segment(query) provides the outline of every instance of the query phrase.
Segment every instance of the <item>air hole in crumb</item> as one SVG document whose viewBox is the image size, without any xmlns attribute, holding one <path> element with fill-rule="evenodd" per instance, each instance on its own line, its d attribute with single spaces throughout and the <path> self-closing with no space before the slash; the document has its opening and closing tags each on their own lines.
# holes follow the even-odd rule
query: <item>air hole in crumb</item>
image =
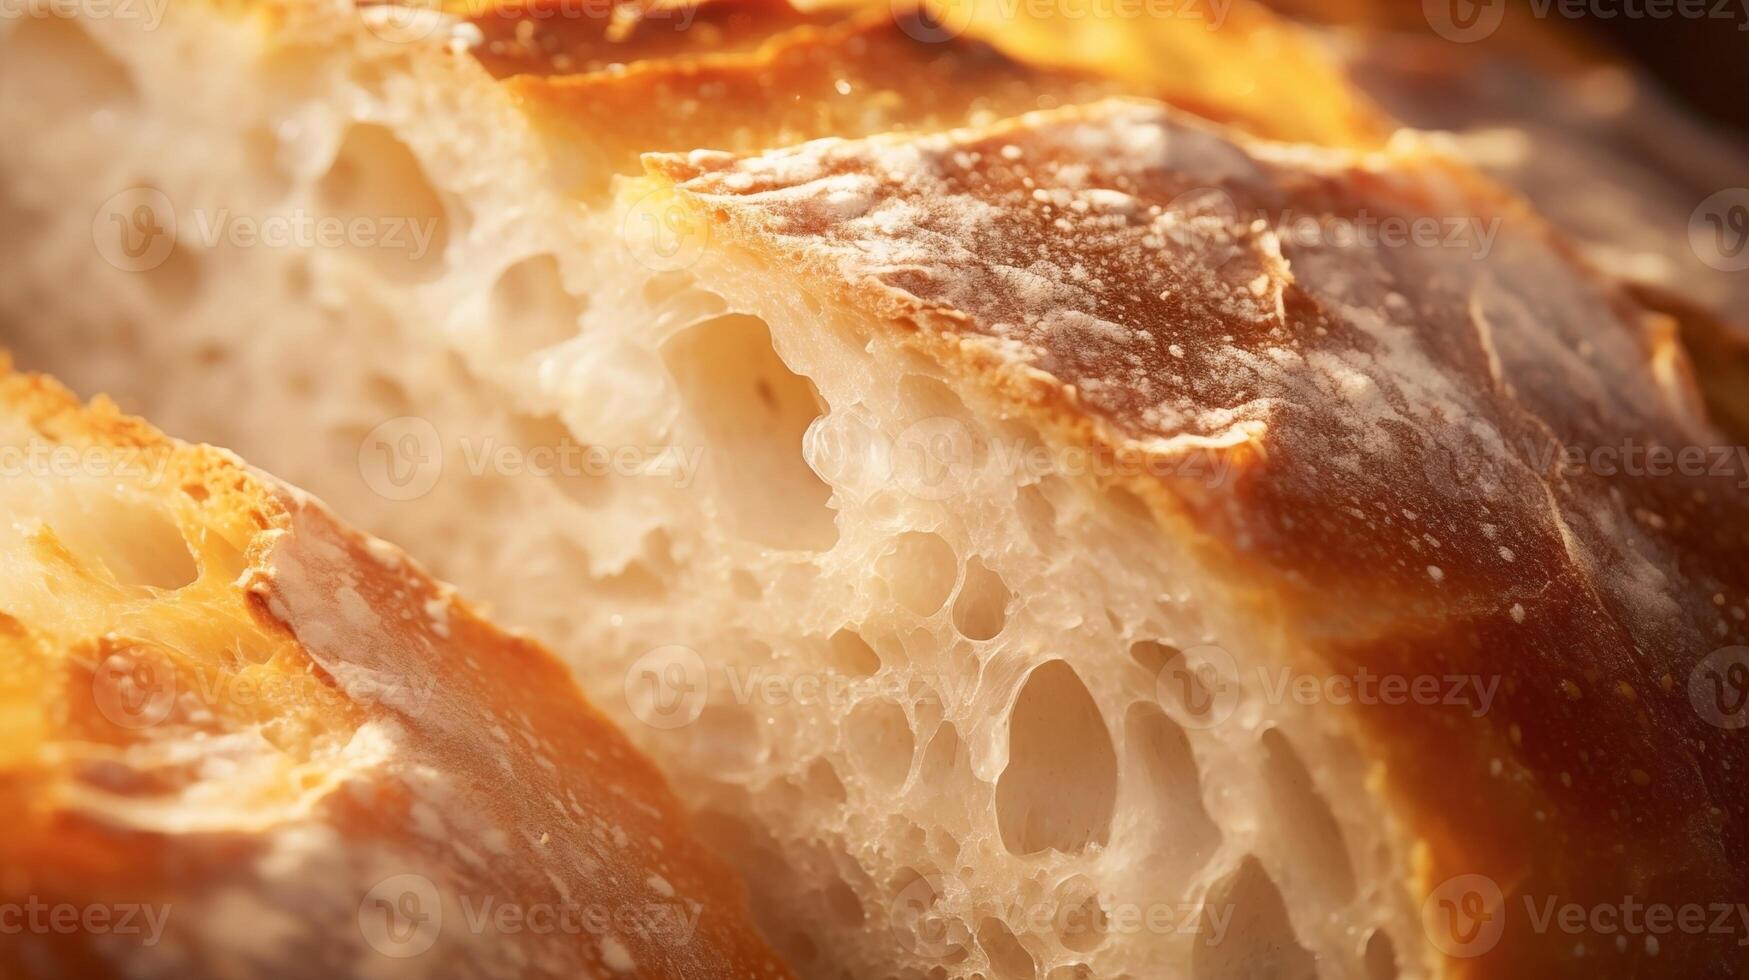
<svg viewBox="0 0 1749 980">
<path fill-rule="evenodd" d="M 862 902 L 850 885 L 841 879 L 835 879 L 827 887 L 825 895 L 826 899 L 826 906 L 837 920 L 847 926 L 861 926 L 866 919 L 866 912 Z"/>
<path fill-rule="evenodd" d="M 923 785 L 943 788 L 953 785 L 957 775 L 963 770 L 970 770 L 956 726 L 951 723 L 944 723 L 939 727 L 926 748 L 920 772 L 920 778 Z"/>
<path fill-rule="evenodd" d="M 1144 640 L 1133 643 L 1128 650 L 1133 660 L 1147 671 L 1150 675 L 1157 676 L 1181 651 L 1176 647 L 1153 640 Z"/>
<path fill-rule="evenodd" d="M 1364 961 L 1368 980 L 1396 980 L 1399 975 L 1396 953 L 1390 936 L 1381 929 L 1377 929 L 1369 937 L 1366 947 Z"/>
<path fill-rule="evenodd" d="M 490 304 L 490 329 L 494 347 L 514 357 L 523 357 L 555 346 L 577 336 L 585 303 L 565 289 L 557 258 L 546 253 L 524 259 L 504 271 L 492 289 Z"/>
<path fill-rule="evenodd" d="M 1186 733 L 1155 705 L 1142 703 L 1131 706 L 1126 718 L 1126 746 L 1134 765 L 1140 768 L 1154 805 L 1151 812 L 1159 814 L 1158 831 L 1164 843 L 1159 856 L 1171 869 L 1172 876 L 1187 875 L 1210 859 L 1220 841 L 1220 832 L 1207 813 L 1202 797 L 1200 774 Z"/>
<path fill-rule="evenodd" d="M 857 769 L 873 782 L 875 791 L 891 790 L 901 785 L 909 772 L 915 749 L 915 739 L 908 717 L 899 705 L 889 701 L 880 700 L 861 703 L 850 714 L 846 730 L 851 758 Z"/>
<path fill-rule="evenodd" d="M 907 532 L 898 537 L 891 548 L 876 561 L 876 572 L 885 582 L 896 600 L 919 617 L 927 617 L 939 610 L 946 601 L 958 577 L 957 558 L 952 548 L 938 535 L 926 532 Z"/>
<path fill-rule="evenodd" d="M 1014 596 L 1000 575 L 986 566 L 975 556 L 967 562 L 964 579 L 954 604 L 953 617 L 956 629 L 968 639 L 983 641 L 995 638 L 1005 626 L 1008 607 Z"/>
<path fill-rule="evenodd" d="M 1347 848 L 1334 814 L 1299 755 L 1281 732 L 1273 728 L 1265 731 L 1261 737 L 1272 800 L 1283 824 L 1294 829 L 1300 843 L 1306 867 L 1318 886 L 1340 901 L 1346 901 L 1354 896 L 1356 883 Z"/>
<path fill-rule="evenodd" d="M 511 478 L 518 475 L 545 483 L 584 508 L 598 508 L 607 502 L 613 494 L 613 482 L 592 454 L 594 449 L 579 442 L 564 423 L 554 417 L 514 416 L 511 423 L 510 446 L 500 446 L 500 453 L 485 460 L 490 472 Z"/>
<path fill-rule="evenodd" d="M 817 801 L 822 800 L 834 803 L 844 803 L 847 798 L 845 788 L 832 763 L 825 758 L 817 758 L 810 765 L 804 779 L 808 796 Z"/>
<path fill-rule="evenodd" d="M 999 919 L 987 918 L 980 923 L 977 933 L 978 944 L 985 954 L 992 974 L 992 980 L 1035 980 L 1037 973 L 1036 962 L 1007 925 Z"/>
<path fill-rule="evenodd" d="M 1280 891 L 1255 857 L 1245 856 L 1239 868 L 1210 887 L 1204 902 L 1204 921 L 1199 925 L 1206 935 L 1214 935 L 1218 925 L 1212 917 L 1217 911 L 1228 918 L 1222 943 L 1194 943 L 1192 951 L 1192 976 L 1197 980 L 1228 980 L 1233 977 L 1267 977 L 1273 980 L 1314 980 L 1317 974 L 1313 956 L 1297 942 Z"/>
<path fill-rule="evenodd" d="M 53 487 L 15 481 L 0 488 L 0 508 L 15 513 L 38 513 L 43 526 L 83 565 L 107 568 L 121 586 L 175 591 L 193 584 L 200 575 L 195 556 L 174 520 L 159 504 L 129 495 L 113 499 L 106 488 L 96 483 L 57 481 Z M 11 498 L 14 493 L 28 495 L 15 509 Z"/>
<path fill-rule="evenodd" d="M 400 282 L 426 282 L 442 274 L 444 254 L 451 234 L 451 220 L 442 194 L 435 188 L 414 152 L 387 128 L 374 124 L 356 124 L 349 129 L 333 163 L 318 185 L 321 208 L 344 223 L 346 245 L 383 277 Z"/>
<path fill-rule="evenodd" d="M 1034 670 L 1021 690 L 1010 716 L 1009 762 L 998 782 L 996 797 L 998 823 L 1004 844 L 1012 854 L 1030 854 L 1049 849 L 1078 854 L 1090 844 L 1106 842 L 1114 810 L 1117 786 L 1117 761 L 1109 732 L 1096 702 L 1076 672 L 1063 660 L 1053 660 Z"/>
<path fill-rule="evenodd" d="M 843 672 L 852 676 L 863 677 L 871 676 L 881 669 L 882 662 L 875 650 L 860 634 L 847 630 L 839 630 L 829 639 L 835 665 Z"/>
<path fill-rule="evenodd" d="M 706 468 L 719 482 L 732 527 L 744 538 L 770 547 L 814 551 L 828 550 L 837 540 L 836 516 L 829 506 L 831 490 L 809 467 L 802 453 L 803 436 L 824 406 L 810 381 L 790 371 L 778 355 L 765 322 L 749 315 L 731 314 L 709 319 L 685 330 L 663 346 L 663 357 L 684 398 L 694 427 L 709 449 Z"/>
<path fill-rule="evenodd" d="M 730 585 L 735 596 L 744 601 L 757 601 L 763 597 L 763 592 L 756 578 L 749 572 L 744 569 L 733 569 L 730 574 Z"/>
<path fill-rule="evenodd" d="M 1103 944 L 1109 932 L 1109 919 L 1097 896 L 1093 883 L 1084 876 L 1075 876 L 1058 887 L 1054 904 L 1057 911 L 1053 923 L 1054 932 L 1063 947 L 1072 951 L 1084 953 L 1093 951 Z"/>
</svg>

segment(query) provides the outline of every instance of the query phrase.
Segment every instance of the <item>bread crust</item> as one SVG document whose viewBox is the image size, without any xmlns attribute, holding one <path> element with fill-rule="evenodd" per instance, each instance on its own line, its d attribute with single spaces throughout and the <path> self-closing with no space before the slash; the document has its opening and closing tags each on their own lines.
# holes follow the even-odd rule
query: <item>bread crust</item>
<svg viewBox="0 0 1749 980">
<path fill-rule="evenodd" d="M 1154 504 L 1167 533 L 1197 543 L 1321 671 L 1483 676 L 1502 682 L 1495 708 L 1356 705 L 1348 719 L 1423 852 L 1417 900 L 1459 875 L 1485 875 L 1505 892 L 1506 930 L 1485 956 L 1443 959 L 1445 976 L 1594 976 L 1598 965 L 1568 933 L 1535 927 L 1526 914 L 1535 902 L 1734 904 L 1747 890 L 1749 796 L 1733 776 L 1749 759 L 1738 730 L 1709 722 L 1690 685 L 1743 641 L 1749 576 L 1735 556 L 1749 540 L 1749 503 L 1729 479 L 1547 464 L 1639 441 L 1677 449 L 1730 444 L 1701 421 L 1681 351 L 1629 297 L 1591 272 L 1516 201 L 1457 164 L 1406 141 L 1379 155 L 1318 151 L 1249 141 L 1158 107 L 1114 101 L 942 137 L 819 143 L 748 159 L 701 153 L 648 159 L 712 227 L 712 239 L 868 315 L 1065 442 L 1154 455 L 1220 452 L 1234 476 L 1220 488 L 1149 474 L 1127 482 Z M 1387 248 L 1287 241 L 1273 219 L 1290 212 L 1339 221 L 1452 217 L 1499 229 L 1482 255 L 1434 247 Z M 1682 935 L 1607 953 L 1622 975 L 1739 976 L 1743 957 L 1733 935 Z M 1193 201 L 1212 188 L 1220 206 L 1205 214 Z"/>
<path fill-rule="evenodd" d="M 73 544 L 55 515 L 12 508 L 7 563 L 39 563 L 43 584 L 13 581 L 0 592 L 0 657 L 14 681 L 0 688 L 11 737 L 0 759 L 0 807 L 9 829 L 0 843 L 0 898 L 9 908 L 66 907 L 158 922 L 159 933 L 26 928 L 0 945 L 0 971 L 9 976 L 483 976 L 790 977 L 749 923 L 742 884 L 692 836 L 681 808 L 654 767 L 578 693 L 565 668 L 533 641 L 501 632 L 396 549 L 346 528 L 317 501 L 246 467 L 225 451 L 175 443 L 101 399 L 87 409 L 50 380 L 5 372 L 0 391 L 13 447 L 37 438 L 51 448 L 139 451 L 114 485 L 46 488 L 136 503 L 172 522 L 194 556 L 196 578 L 176 589 L 136 584 Z"/>
</svg>

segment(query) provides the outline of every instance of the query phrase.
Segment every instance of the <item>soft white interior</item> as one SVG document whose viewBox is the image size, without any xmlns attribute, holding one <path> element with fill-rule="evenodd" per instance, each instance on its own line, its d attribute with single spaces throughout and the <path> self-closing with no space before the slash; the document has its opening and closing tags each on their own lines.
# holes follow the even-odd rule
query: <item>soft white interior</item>
<svg viewBox="0 0 1749 980">
<path fill-rule="evenodd" d="M 849 315 L 825 309 L 786 275 L 714 246 L 671 263 L 638 237 L 671 213 L 627 190 L 632 209 L 593 209 L 562 195 L 526 122 L 470 60 L 430 43 L 387 42 L 346 16 L 273 34 L 182 6 L 151 31 L 129 21 L 0 20 L 0 130 L 0 233 L 0 342 L 89 395 L 104 391 L 178 436 L 215 442 L 324 497 L 347 519 L 398 543 L 568 659 L 589 694 L 665 767 L 709 838 L 743 871 L 770 939 L 809 977 L 1072 978 L 1421 977 L 1428 957 L 1403 881 L 1408 858 L 1335 709 L 1267 703 L 1255 667 L 1290 662 L 1293 638 L 1226 608 L 1219 583 L 1161 533 L 1137 502 L 1075 473 L 1014 474 L 992 463 L 1042 438 Z M 417 220 L 432 231 L 432 249 L 206 244 L 215 222 L 298 216 Z M 98 246 L 117 192 L 157 188 L 177 211 L 177 248 L 149 272 L 117 269 Z M 1231 722 L 1203 727 L 1173 693 L 1179 652 L 1214 644 L 1232 656 L 1245 691 Z M 608 472 L 528 473 L 501 452 L 608 449 Z M 427 493 L 418 479 L 436 449 L 443 465 Z"/>
</svg>

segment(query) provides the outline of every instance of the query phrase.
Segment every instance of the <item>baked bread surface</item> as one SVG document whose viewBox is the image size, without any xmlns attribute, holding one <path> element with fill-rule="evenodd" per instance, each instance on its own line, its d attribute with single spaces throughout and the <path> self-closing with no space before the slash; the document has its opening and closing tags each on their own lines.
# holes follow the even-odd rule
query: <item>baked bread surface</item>
<svg viewBox="0 0 1749 980">
<path fill-rule="evenodd" d="M 6 310 L 52 306 L 52 325 L 17 332 L 30 357 L 292 474 L 552 641 L 593 696 L 655 757 L 758 896 L 759 921 L 808 976 L 1001 978 L 1737 976 L 1742 955 L 1729 934 L 1581 935 L 1535 928 L 1526 910 L 1634 901 L 1707 907 L 1742 895 L 1741 736 L 1693 693 L 1728 677 L 1743 606 L 1741 493 L 1724 481 L 1561 467 L 1562 449 L 1725 446 L 1701 415 L 1675 335 L 1588 267 L 1518 201 L 1428 140 L 1391 128 L 1291 27 L 1242 2 L 1218 31 L 1199 21 L 970 17 L 944 38 L 861 13 L 711 3 L 688 34 L 652 14 L 615 27 L 537 16 L 538 6 L 473 7 L 412 38 L 301 4 L 257 8 L 258 24 L 191 8 L 157 35 L 90 23 L 100 82 L 144 78 L 143 103 L 93 155 L 22 103 L 8 109 L 42 139 L 0 149 L 28 217 L 60 179 L 97 211 L 118 155 L 157 175 L 182 207 L 290 200 L 352 214 L 391 207 L 434 221 L 447 236 L 420 264 L 366 252 L 185 250 L 203 276 L 127 275 L 51 248 L 6 272 Z M 414 414 L 442 433 L 546 449 L 555 441 L 704 452 L 699 480 L 553 478 L 448 468 L 424 499 L 391 500 L 356 471 L 360 443 L 385 419 Z M 1283 669 L 1321 677 L 1457 678 L 1495 687 L 1482 703 L 1299 705 L 1254 683 Z M 1186 655 L 1225 649 L 1246 677 L 1231 724 L 1205 724 L 1173 695 Z M 655 653 L 709 676 L 708 695 L 676 726 L 632 694 Z M 1496 944 L 1458 943 L 1442 918 L 1475 876 L 1499 890 Z M 1389 219 L 1433 222 L 1434 242 L 1378 249 L 1325 236 Z M 109 293 L 48 288 L 85 268 L 154 330 L 135 336 L 81 306 Z M 248 124 L 180 56 L 194 48 L 239 65 Z M 162 156 L 159 128 L 195 134 L 260 170 Z M 1044 453 L 1042 473 L 963 465 L 962 446 Z M 642 249 L 640 218 L 685 231 L 678 254 Z M 1169 911 L 1168 928 L 1120 931 L 1117 915 Z M 20 29 L 18 64 L 49 47 Z M 1320 225 L 1309 243 L 1288 235 L 1297 214 Z M 1223 942 L 1202 926 L 1235 912 Z M 99 100 L 68 96 L 70 118 Z"/>
</svg>

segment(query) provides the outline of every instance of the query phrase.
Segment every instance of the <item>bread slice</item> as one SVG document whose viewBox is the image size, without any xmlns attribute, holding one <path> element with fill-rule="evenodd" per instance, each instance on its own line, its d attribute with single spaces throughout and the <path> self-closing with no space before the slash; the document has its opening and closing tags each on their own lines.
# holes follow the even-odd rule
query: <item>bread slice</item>
<svg viewBox="0 0 1749 980">
<path fill-rule="evenodd" d="M 740 882 L 691 835 L 681 808 L 652 765 L 579 695 L 560 664 L 533 642 L 500 632 L 395 548 L 344 527 L 319 503 L 215 449 L 174 443 L 102 401 L 85 410 L 53 382 L 0 371 L 0 514 L 0 719 L 1 905 L 9 911 L 0 972 L 9 977 L 133 976 L 226 977 L 789 977 L 749 923 Z"/>
<path fill-rule="evenodd" d="M 410 549 L 560 650 L 595 699 L 653 755 L 751 886 L 764 931 L 808 977 L 1074 978 L 1728 976 L 1735 947 L 1720 934 L 1576 935 L 1537 928 L 1527 908 L 1732 902 L 1745 886 L 1741 741 L 1689 694 L 1728 674 L 1748 581 L 1731 553 L 1749 524 L 1728 482 L 1548 467 L 1551 447 L 1712 446 L 1681 349 L 1517 202 L 1411 134 L 1387 143 L 1352 118 L 1285 110 L 1324 76 L 1272 68 L 1315 57 L 1292 30 L 1241 3 L 1225 28 L 1164 18 L 1137 24 L 1104 73 L 1086 55 L 1112 27 L 1028 17 L 919 36 L 847 13 L 692 7 L 712 33 L 693 35 L 648 16 L 613 30 L 511 6 L 455 17 L 417 9 L 177 8 L 151 33 L 113 22 L 23 24 L 4 43 L 0 85 L 57 77 L 67 102 L 0 102 L 23 142 L 0 145 L 12 208 L 34 244 L 0 274 L 0 310 L 43 314 L 14 338 L 24 355 L 159 414 L 172 428 L 238 444 Z M 429 221 L 430 249 L 201 247 L 182 229 L 230 213 Z M 143 271 L 118 271 L 55 207 L 152 219 L 135 182 L 158 188 L 179 215 L 177 245 Z M 1407 248 L 1334 237 L 1387 219 L 1435 231 Z M 909 52 L 889 77 L 858 57 L 869 44 Z M 107 101 L 113 132 L 94 142 L 82 121 Z M 650 121 L 587 114 L 600 105 L 649 106 Z M 912 76 L 944 79 L 924 101 Z M 1029 85 L 1055 102 L 1023 107 Z"/>
</svg>

